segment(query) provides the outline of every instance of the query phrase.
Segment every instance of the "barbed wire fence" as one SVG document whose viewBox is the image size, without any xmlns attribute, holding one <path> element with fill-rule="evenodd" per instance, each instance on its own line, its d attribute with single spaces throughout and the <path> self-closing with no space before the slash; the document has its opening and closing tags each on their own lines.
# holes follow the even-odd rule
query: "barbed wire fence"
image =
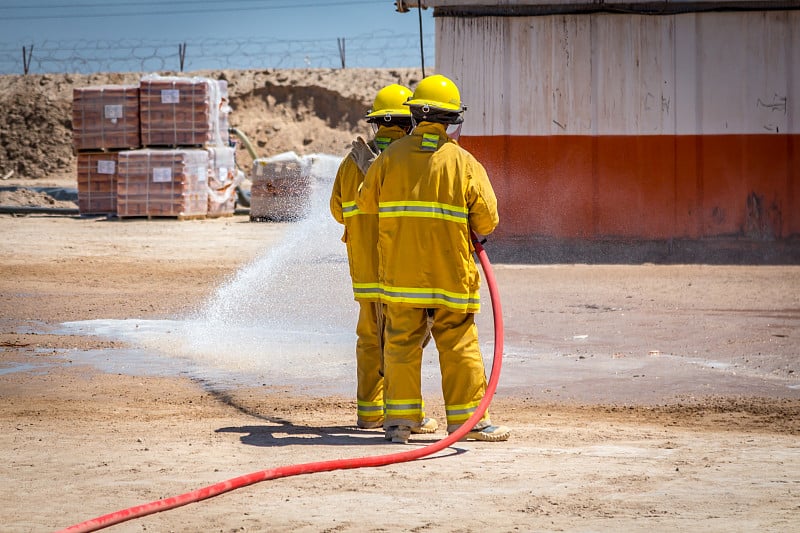
<svg viewBox="0 0 800 533">
<path fill-rule="evenodd" d="M 87 73 L 98 72 L 133 72 L 234 69 L 285 68 L 395 68 L 418 67 L 422 64 L 434 64 L 433 35 L 423 35 L 425 57 L 420 54 L 420 36 L 416 34 L 390 34 L 381 32 L 345 38 L 292 40 L 256 38 L 232 39 L 207 38 L 187 40 L 158 41 L 129 39 L 111 40 L 45 40 L 40 42 L 0 43 L 0 74 Z"/>
</svg>

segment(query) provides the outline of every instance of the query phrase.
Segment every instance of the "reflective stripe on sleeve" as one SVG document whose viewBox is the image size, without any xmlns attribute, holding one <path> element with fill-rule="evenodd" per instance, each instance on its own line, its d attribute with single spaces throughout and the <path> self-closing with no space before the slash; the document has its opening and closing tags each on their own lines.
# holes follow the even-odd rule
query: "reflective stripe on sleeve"
<svg viewBox="0 0 800 533">
<path fill-rule="evenodd" d="M 344 218 L 355 216 L 353 215 L 364 214 L 358 208 L 355 201 L 351 201 L 347 202 L 342 202 L 342 213 Z"/>
</svg>

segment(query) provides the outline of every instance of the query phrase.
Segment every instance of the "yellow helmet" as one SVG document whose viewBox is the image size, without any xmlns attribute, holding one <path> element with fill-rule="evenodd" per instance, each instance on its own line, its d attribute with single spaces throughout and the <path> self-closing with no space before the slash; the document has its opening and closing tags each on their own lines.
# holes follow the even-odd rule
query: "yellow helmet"
<svg viewBox="0 0 800 533">
<path fill-rule="evenodd" d="M 451 79 L 439 74 L 429 76 L 420 81 L 415 90 L 411 99 L 406 102 L 406 105 L 413 106 L 426 106 L 430 108 L 453 112 L 461 112 L 466 109 L 461 102 L 459 89 Z"/>
<path fill-rule="evenodd" d="M 411 114 L 409 109 L 403 105 L 412 95 L 410 89 L 398 84 L 391 84 L 379 90 L 374 100 L 372 107 L 368 112 L 366 116 L 368 118 L 385 117 L 386 115 L 395 116 L 410 117 Z"/>
</svg>

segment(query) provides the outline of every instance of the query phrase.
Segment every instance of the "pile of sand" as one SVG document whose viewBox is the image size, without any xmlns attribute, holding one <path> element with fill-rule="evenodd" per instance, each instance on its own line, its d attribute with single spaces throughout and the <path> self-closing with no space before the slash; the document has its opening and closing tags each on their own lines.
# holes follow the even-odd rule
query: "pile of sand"
<svg viewBox="0 0 800 533">
<path fill-rule="evenodd" d="M 0 88 L 0 107 L 3 111 L 0 115 L 0 176 L 6 176 L 13 171 L 12 177 L 38 179 L 70 171 L 75 160 L 72 153 L 71 116 L 71 101 L 59 98 L 42 77 L 38 80 L 31 77 L 17 76 L 14 85 Z"/>
<path fill-rule="evenodd" d="M 76 208 L 76 202 L 72 200 L 60 199 L 45 191 L 32 189 L 27 187 L 6 187 L 0 186 L 0 206 L 27 207 L 44 207 L 49 208 L 72 209 Z"/>
</svg>

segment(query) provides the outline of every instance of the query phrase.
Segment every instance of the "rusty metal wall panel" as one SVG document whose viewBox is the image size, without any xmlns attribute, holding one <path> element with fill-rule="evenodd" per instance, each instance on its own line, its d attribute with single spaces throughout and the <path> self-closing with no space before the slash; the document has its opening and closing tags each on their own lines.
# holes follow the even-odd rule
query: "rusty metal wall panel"
<svg viewBox="0 0 800 533">
<path fill-rule="evenodd" d="M 687 95 L 690 103 L 694 104 L 698 124 L 693 123 L 691 116 L 682 116 L 678 126 L 678 133 L 798 133 L 800 110 L 800 69 L 796 64 L 800 59 L 800 11 L 793 12 L 721 13 L 713 16 L 697 14 L 675 17 L 680 21 L 678 43 L 694 38 L 696 43 L 693 49 L 682 48 L 682 56 L 678 56 L 678 77 L 686 76 L 694 82 Z"/>
</svg>

